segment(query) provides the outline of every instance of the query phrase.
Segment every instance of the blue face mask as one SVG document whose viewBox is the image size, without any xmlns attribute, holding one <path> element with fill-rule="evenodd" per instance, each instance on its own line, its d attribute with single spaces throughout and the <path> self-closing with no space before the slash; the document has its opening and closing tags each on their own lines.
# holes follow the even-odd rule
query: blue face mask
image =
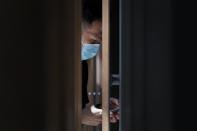
<svg viewBox="0 0 197 131">
<path fill-rule="evenodd" d="M 83 43 L 82 46 L 81 56 L 81 60 L 85 60 L 90 59 L 97 55 L 98 49 L 99 51 L 100 44 L 89 44 Z"/>
</svg>

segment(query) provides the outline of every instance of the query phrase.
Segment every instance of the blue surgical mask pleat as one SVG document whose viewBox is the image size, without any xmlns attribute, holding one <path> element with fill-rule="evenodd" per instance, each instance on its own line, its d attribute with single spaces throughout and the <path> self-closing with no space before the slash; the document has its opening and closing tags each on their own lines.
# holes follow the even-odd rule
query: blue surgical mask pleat
<svg viewBox="0 0 197 131">
<path fill-rule="evenodd" d="M 82 46 L 81 56 L 81 60 L 85 60 L 90 59 L 97 55 L 98 49 L 99 51 L 100 44 L 89 44 L 83 43 Z"/>
</svg>

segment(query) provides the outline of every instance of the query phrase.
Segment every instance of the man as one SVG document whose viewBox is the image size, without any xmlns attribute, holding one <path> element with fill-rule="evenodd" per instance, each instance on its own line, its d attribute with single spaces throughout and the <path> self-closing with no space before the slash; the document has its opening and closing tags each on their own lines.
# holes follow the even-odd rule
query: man
<svg viewBox="0 0 197 131">
<path fill-rule="evenodd" d="M 102 41 L 102 0 L 82 0 L 82 49 L 82 58 L 81 56 L 82 64 L 82 91 L 83 89 L 82 96 L 82 109 L 83 107 L 82 114 L 82 124 L 87 125 L 94 126 L 98 126 L 102 121 L 101 114 L 95 114 L 91 112 L 90 107 L 90 106 L 85 105 L 89 102 L 87 94 L 88 71 L 88 66 L 86 60 L 90 59 L 95 57 L 101 45 L 100 44 Z M 112 113 L 110 116 L 110 122 L 114 123 L 115 122 L 119 119 L 119 113 Z M 110 106 L 113 107 L 117 107 L 120 105 L 119 104 L 118 100 L 114 98 L 110 98 Z"/>
</svg>

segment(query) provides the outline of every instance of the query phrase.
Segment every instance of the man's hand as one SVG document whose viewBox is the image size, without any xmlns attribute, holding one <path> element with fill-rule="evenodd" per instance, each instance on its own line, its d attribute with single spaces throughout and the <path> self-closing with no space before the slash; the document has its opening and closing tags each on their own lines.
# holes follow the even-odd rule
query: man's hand
<svg viewBox="0 0 197 131">
<path fill-rule="evenodd" d="M 102 110 L 97 108 L 96 110 L 95 106 L 93 106 L 87 105 L 82 111 L 82 124 L 92 126 L 97 126 L 102 123 Z M 119 103 L 118 99 L 114 98 L 110 98 L 110 102 L 109 105 L 110 109 L 112 109 L 116 108 L 120 106 Z M 119 119 L 119 112 L 115 112 L 115 113 L 110 112 L 110 122 L 112 123 L 116 123 Z"/>
<path fill-rule="evenodd" d="M 118 99 L 114 98 L 113 99 L 111 96 L 109 105 L 110 109 L 112 109 L 116 108 L 120 106 Z M 119 112 L 115 112 L 115 113 L 110 112 L 110 122 L 112 123 L 116 123 L 117 121 L 118 119 L 119 121 L 119 114 L 120 116 Z"/>
<path fill-rule="evenodd" d="M 82 111 L 82 124 L 92 126 L 99 126 L 97 125 L 101 124 L 102 120 L 102 113 L 93 113 L 91 112 L 91 108 L 88 104 Z"/>
</svg>

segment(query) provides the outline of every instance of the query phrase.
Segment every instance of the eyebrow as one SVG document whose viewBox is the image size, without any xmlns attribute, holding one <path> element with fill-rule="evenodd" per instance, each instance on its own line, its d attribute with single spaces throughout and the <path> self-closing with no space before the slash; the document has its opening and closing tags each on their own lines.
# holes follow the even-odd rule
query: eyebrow
<svg viewBox="0 0 197 131">
<path fill-rule="evenodd" d="M 93 36 L 101 40 L 102 39 L 102 35 L 96 35 L 93 33 L 91 33 Z"/>
<path fill-rule="evenodd" d="M 91 32 L 88 32 L 92 35 L 94 36 L 92 37 L 95 37 L 100 40 L 102 40 L 102 35 L 97 35 Z"/>
<path fill-rule="evenodd" d="M 96 35 L 94 36 L 98 38 L 98 39 L 102 39 L 102 35 Z"/>
</svg>

